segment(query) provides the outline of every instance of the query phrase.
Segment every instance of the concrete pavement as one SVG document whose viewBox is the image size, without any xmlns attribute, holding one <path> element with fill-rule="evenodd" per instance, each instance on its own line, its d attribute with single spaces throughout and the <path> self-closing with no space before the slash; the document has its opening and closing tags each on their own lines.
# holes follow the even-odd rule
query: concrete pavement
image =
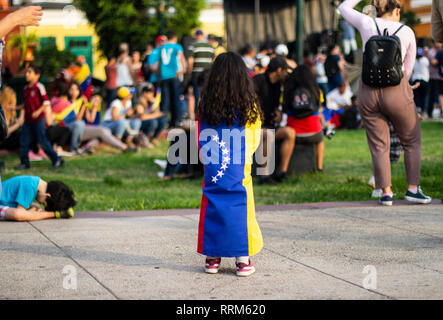
<svg viewBox="0 0 443 320">
<path fill-rule="evenodd" d="M 265 300 L 284 299 L 443 299 L 443 206 L 439 199 L 426 206 L 408 205 L 401 201 L 392 207 L 381 207 L 372 202 L 348 203 L 329 203 L 257 207 L 257 217 L 263 234 L 265 247 L 253 260 L 258 272 L 249 278 L 235 277 L 234 259 L 222 259 L 221 269 L 218 275 L 208 275 L 203 272 L 203 257 L 196 253 L 198 210 L 179 210 L 132 212 L 107 212 L 77 213 L 73 220 L 50 220 L 27 223 L 0 222 L 0 299 L 217 299 Z"/>
</svg>

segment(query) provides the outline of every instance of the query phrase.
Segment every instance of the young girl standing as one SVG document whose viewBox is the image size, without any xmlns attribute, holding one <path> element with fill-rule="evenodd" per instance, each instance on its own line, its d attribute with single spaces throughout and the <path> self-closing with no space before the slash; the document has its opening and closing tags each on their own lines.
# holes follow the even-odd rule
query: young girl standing
<svg viewBox="0 0 443 320">
<path fill-rule="evenodd" d="M 200 153 L 200 158 L 204 165 L 204 178 L 198 237 L 198 253 L 206 255 L 205 271 L 212 274 L 217 273 L 222 257 L 236 257 L 237 276 L 248 276 L 256 271 L 249 257 L 258 253 L 263 247 L 262 235 L 255 217 L 255 212 L 251 171 L 252 157 L 260 142 L 261 124 L 261 114 L 253 84 L 242 58 L 235 53 L 227 52 L 218 56 L 209 72 L 198 107 L 198 142 Z"/>
</svg>

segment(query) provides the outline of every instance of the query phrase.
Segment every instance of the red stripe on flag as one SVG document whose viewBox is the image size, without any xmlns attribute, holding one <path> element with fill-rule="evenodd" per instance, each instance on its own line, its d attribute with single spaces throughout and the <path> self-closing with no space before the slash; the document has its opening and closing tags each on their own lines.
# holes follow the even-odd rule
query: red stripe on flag
<svg viewBox="0 0 443 320">
<path fill-rule="evenodd" d="M 204 231 L 205 217 L 205 216 L 208 200 L 205 195 L 202 195 L 202 200 L 200 214 L 199 226 L 198 235 L 198 242 L 197 253 L 203 254 Z M 203 186 L 204 188 L 204 183 Z"/>
<path fill-rule="evenodd" d="M 204 227 L 205 215 L 208 201 L 205 195 L 203 193 L 202 197 L 200 215 L 199 223 L 198 236 L 198 241 L 197 252 L 201 254 L 203 253 L 204 230 Z M 200 128 L 201 122 L 197 120 L 196 144 L 197 142 L 198 151 L 200 152 L 199 138 L 200 132 Z M 202 191 L 205 185 L 204 182 L 204 178 L 202 187 Z M 203 170 L 204 172 L 204 167 Z"/>
</svg>

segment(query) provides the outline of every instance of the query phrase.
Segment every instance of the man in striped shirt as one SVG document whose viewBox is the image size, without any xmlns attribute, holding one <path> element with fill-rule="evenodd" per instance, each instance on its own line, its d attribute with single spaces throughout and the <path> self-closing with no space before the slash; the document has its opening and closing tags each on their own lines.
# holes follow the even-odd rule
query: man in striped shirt
<svg viewBox="0 0 443 320">
<path fill-rule="evenodd" d="M 193 90 L 195 101 L 195 111 L 197 107 L 200 94 L 200 89 L 198 85 L 198 78 L 204 71 L 210 67 L 213 61 L 214 57 L 214 47 L 205 40 L 205 36 L 202 30 L 197 30 L 194 35 L 195 42 L 190 47 L 191 54 L 188 60 L 188 75 L 191 80 L 191 85 L 193 86 Z"/>
</svg>

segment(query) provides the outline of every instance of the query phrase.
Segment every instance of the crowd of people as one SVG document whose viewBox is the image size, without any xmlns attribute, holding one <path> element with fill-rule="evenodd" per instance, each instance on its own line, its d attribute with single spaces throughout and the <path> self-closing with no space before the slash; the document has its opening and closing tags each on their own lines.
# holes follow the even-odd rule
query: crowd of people
<svg viewBox="0 0 443 320">
<path fill-rule="evenodd" d="M 227 50 L 211 35 L 206 35 L 198 29 L 190 46 L 184 48 L 178 41 L 176 33 L 172 31 L 157 37 L 154 42 L 147 45 L 145 52 L 131 51 L 127 43 L 120 44 L 118 57 L 109 56 L 106 68 L 106 94 L 102 96 L 94 91 L 91 82 L 91 73 L 83 56 L 79 57 L 63 70 L 48 90 L 39 82 L 41 72 L 38 66 L 32 65 L 27 68 L 26 77 L 28 84 L 23 93 L 25 98 L 23 105 L 17 107 L 15 94 L 10 87 L 5 87 L 0 94 L 0 102 L 5 108 L 9 132 L 7 139 L 0 146 L 0 155 L 19 151 L 21 163 L 15 169 L 26 169 L 30 167 L 30 160 L 51 159 L 54 169 L 63 165 L 65 157 L 93 152 L 96 145 L 103 143 L 125 152 L 136 152 L 142 148 L 152 148 L 156 146 L 163 131 L 168 128 L 182 127 L 184 119 L 194 120 L 202 89 L 208 70 L 217 56 Z M 267 40 L 259 49 L 249 43 L 239 51 L 251 77 L 264 114 L 262 152 L 265 157 L 276 150 L 267 150 L 267 146 L 276 143 L 280 146 L 276 155 L 278 162 L 275 172 L 266 172 L 260 178 L 261 183 L 278 183 L 284 180 L 296 141 L 315 144 L 317 159 L 316 167 L 318 172 L 323 172 L 324 137 L 331 139 L 338 128 L 352 129 L 361 128 L 361 119 L 357 106 L 358 102 L 347 73 L 348 56 L 355 51 L 355 38 L 352 25 L 344 19 L 341 27 L 345 30 L 343 37 L 344 55 L 337 43 L 320 49 L 315 55 L 307 53 L 300 65 L 288 57 L 288 46 Z M 439 43 L 433 42 L 433 48 L 418 48 L 416 60 L 409 82 L 414 85 L 414 98 L 419 115 L 425 117 L 438 117 L 443 93 L 443 83 L 440 76 L 443 64 L 443 51 Z M 291 100 L 305 89 L 318 109 L 304 118 L 294 114 L 290 105 L 284 102 Z M 174 170 L 169 170 L 164 180 L 173 176 Z"/>
<path fill-rule="evenodd" d="M 237 276 L 249 276 L 256 271 L 250 258 L 263 248 L 263 239 L 255 215 L 250 159 L 261 144 L 264 156 L 276 152 L 275 144 L 280 144 L 276 170 L 265 170 L 259 182 L 276 184 L 285 180 L 296 140 L 315 145 L 317 171 L 323 172 L 324 135 L 331 139 L 336 129 L 365 127 L 374 170 L 374 186 L 381 190 L 380 204 L 390 206 L 393 202 L 391 183 L 391 163 L 399 160 L 391 142 L 396 136 L 403 149 L 408 189 L 404 198 L 411 203 L 427 204 L 433 201 L 420 188 L 421 151 L 421 112 L 433 117 L 439 98 L 442 103 L 443 52 L 437 42 L 432 49 L 416 48 L 416 40 L 412 29 L 400 23 L 400 2 L 396 0 L 371 0 L 376 12 L 377 20 L 354 9 L 360 0 L 344 0 L 338 8 L 345 21 L 344 49 L 347 55 L 355 49 L 352 26 L 360 32 L 365 50 L 357 98 L 352 90 L 346 66 L 347 62 L 338 45 L 330 45 L 324 53 L 306 54 L 304 60 L 297 65 L 288 55 L 289 50 L 285 44 L 272 45 L 266 44 L 257 50 L 253 45 L 246 45 L 239 54 L 232 52 L 220 53 L 223 49 L 207 40 L 202 30 L 195 31 L 193 44 L 185 50 L 178 42 L 174 32 L 158 36 L 154 45 L 149 45 L 143 55 L 136 51 L 131 54 L 127 44 L 120 44 L 119 57 L 110 57 L 107 67 L 106 104 L 101 117 L 103 98 L 93 92 L 86 63 L 82 57 L 63 72 L 62 81 L 57 81 L 50 100 L 45 88 L 39 81 L 41 74 L 39 67 L 31 64 L 27 69 L 23 106 L 16 106 L 14 93 L 9 87 L 2 90 L 1 99 L 10 133 L 4 142 L 19 149 L 21 162 L 17 169 L 30 168 L 29 151 L 40 146 L 53 163 L 52 168 L 57 169 L 65 164 L 61 154 L 68 148 L 72 155 L 90 151 L 93 141 L 99 140 L 124 151 L 137 151 L 140 146 L 151 147 L 165 128 L 185 127 L 183 119 L 199 120 L 197 145 L 201 151 L 209 144 L 216 147 L 213 155 L 200 152 L 204 173 L 197 251 L 205 257 L 205 272 L 213 274 L 218 272 L 222 257 L 235 257 Z M 50 208 L 52 212 L 39 211 L 41 218 L 68 218 L 73 216 L 74 201 L 70 190 L 59 184 L 30 177 L 16 178 L 6 181 L 0 208 L 0 219 L 19 219 L 34 199 Z M 223 130 L 237 130 L 245 132 L 239 144 L 229 144 L 224 139 Z M 48 205 L 59 190 L 63 190 L 63 209 Z M 178 166 L 168 164 L 164 178 L 170 178 Z M 199 139 L 206 128 L 214 135 Z M 238 164 L 233 161 L 236 152 L 242 153 Z M 223 161 L 210 161 L 213 156 L 221 157 Z M 12 211 L 8 205 L 16 205 Z"/>
<path fill-rule="evenodd" d="M 201 75 L 213 61 L 215 55 L 226 51 L 216 40 L 215 36 L 206 37 L 201 30 L 197 30 L 191 47 L 185 49 L 192 54 L 185 59 L 184 50 L 177 40 L 177 35 L 172 31 L 164 35 L 159 35 L 152 44 L 148 44 L 145 52 L 130 51 L 128 44 L 122 43 L 119 47 L 119 55 L 115 57 L 109 56 L 105 70 L 107 78 L 105 84 L 106 94 L 102 95 L 92 85 L 92 76 L 84 56 L 80 56 L 63 69 L 53 82 L 47 88 L 40 82 L 41 70 L 39 66 L 31 64 L 26 69 L 25 74 L 27 85 L 22 92 L 24 99 L 23 104 L 17 105 L 17 94 L 11 87 L 5 86 L 0 94 L 0 102 L 4 109 L 9 134 L 0 145 L 0 155 L 19 153 L 21 162 L 15 169 L 30 169 L 31 161 L 49 158 L 52 162 L 52 168 L 56 169 L 64 165 L 65 157 L 93 153 L 95 145 L 102 143 L 125 152 L 137 152 L 142 148 L 153 148 L 159 144 L 159 138 L 164 129 L 182 126 L 184 117 L 194 118 L 202 83 Z"/>
<path fill-rule="evenodd" d="M 184 119 L 195 120 L 201 92 L 207 80 L 208 72 L 216 57 L 227 51 L 213 35 L 205 35 L 202 30 L 196 30 L 190 45 L 183 47 L 178 41 L 177 34 L 172 31 L 158 37 L 147 45 L 145 52 L 131 51 L 128 44 L 120 43 L 118 56 L 107 56 L 105 94 L 101 95 L 92 87 L 92 76 L 84 57 L 80 56 L 68 66 L 62 70 L 56 80 L 47 88 L 40 82 L 41 72 L 40 67 L 32 64 L 26 69 L 26 80 L 28 84 L 23 90 L 24 102 L 21 106 L 16 105 L 16 93 L 6 85 L 0 93 L 0 102 L 4 109 L 9 135 L 0 145 L 0 154 L 16 153 L 20 154 L 20 163 L 15 169 L 29 169 L 32 160 L 51 159 L 53 170 L 63 166 L 67 157 L 95 152 L 94 147 L 101 143 L 125 152 L 137 152 L 142 148 L 154 148 L 165 129 L 185 126 Z M 286 178 L 289 164 L 294 151 L 296 141 L 314 145 L 316 153 L 316 170 L 323 173 L 325 148 L 324 137 L 331 139 L 337 129 L 356 129 L 362 127 L 362 119 L 358 107 L 359 102 L 347 71 L 347 66 L 355 55 L 356 47 L 353 18 L 346 15 L 340 25 L 343 30 L 343 53 L 337 43 L 319 48 L 316 53 L 305 53 L 303 61 L 298 64 L 290 58 L 288 47 L 282 43 L 267 41 L 258 48 L 251 44 L 246 44 L 239 52 L 251 78 L 263 114 L 262 129 L 263 142 L 258 150 L 266 157 L 275 156 L 277 160 L 275 170 L 266 163 L 258 165 L 265 169 L 259 177 L 260 183 L 279 184 Z M 432 48 L 416 48 L 414 60 L 409 55 L 407 61 L 416 61 L 407 76 L 414 90 L 414 99 L 418 116 L 424 118 L 439 117 L 443 98 L 443 51 L 440 43 L 434 41 Z M 177 167 L 168 166 L 162 179 L 170 179 L 177 171 Z"/>
</svg>

